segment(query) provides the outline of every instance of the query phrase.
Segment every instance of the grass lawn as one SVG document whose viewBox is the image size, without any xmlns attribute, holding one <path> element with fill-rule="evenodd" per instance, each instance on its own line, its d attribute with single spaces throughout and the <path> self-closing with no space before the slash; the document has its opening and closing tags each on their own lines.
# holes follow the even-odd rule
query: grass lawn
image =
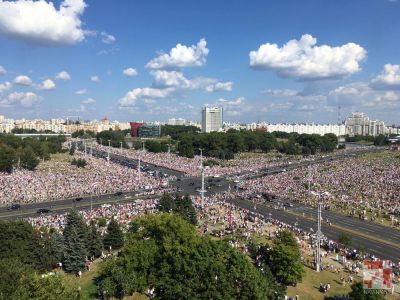
<svg viewBox="0 0 400 300">
<path fill-rule="evenodd" d="M 331 296 L 348 294 L 350 291 L 350 284 L 346 283 L 346 286 L 343 286 L 340 282 L 340 275 L 332 273 L 328 271 L 324 271 L 317 273 L 313 270 L 307 267 L 305 267 L 306 274 L 302 282 L 295 287 L 291 286 L 287 288 L 287 295 L 293 297 L 298 294 L 300 299 L 314 300 L 323 300 L 325 296 Z M 328 283 L 331 285 L 331 289 L 327 293 L 323 293 L 319 292 L 319 286 L 321 282 L 325 284 Z M 389 295 L 384 298 L 390 300 L 399 299 L 399 294 L 394 295 Z"/>
<path fill-rule="evenodd" d="M 88 299 L 99 299 L 95 296 L 97 295 L 97 290 L 94 282 L 94 278 L 99 274 L 102 262 L 98 262 L 91 265 L 91 271 L 82 273 L 82 278 L 78 278 L 77 276 L 70 274 L 65 275 L 63 278 L 64 283 L 69 287 L 76 291 L 80 285 L 81 289 L 81 299 L 85 300 Z M 133 294 L 135 295 L 124 297 L 124 299 L 129 300 L 144 300 L 148 299 L 146 296 L 138 293 Z"/>
<path fill-rule="evenodd" d="M 350 290 L 350 285 L 342 286 L 340 282 L 340 277 L 338 274 L 334 274 L 328 271 L 323 271 L 318 273 L 308 267 L 304 267 L 306 272 L 302 282 L 295 287 L 288 287 L 287 294 L 293 297 L 298 294 L 300 299 L 324 299 L 325 296 L 329 296 L 347 294 Z M 319 286 L 321 282 L 325 284 L 328 283 L 331 285 L 331 289 L 327 293 L 323 293 L 319 292 Z"/>
<path fill-rule="evenodd" d="M 82 278 L 79 278 L 73 274 L 68 274 L 63 277 L 65 284 L 75 290 L 81 287 L 81 299 L 96 299 L 97 290 L 94 282 L 94 278 L 98 275 L 100 268 L 100 263 L 98 262 L 91 265 L 91 271 L 82 273 Z"/>
</svg>

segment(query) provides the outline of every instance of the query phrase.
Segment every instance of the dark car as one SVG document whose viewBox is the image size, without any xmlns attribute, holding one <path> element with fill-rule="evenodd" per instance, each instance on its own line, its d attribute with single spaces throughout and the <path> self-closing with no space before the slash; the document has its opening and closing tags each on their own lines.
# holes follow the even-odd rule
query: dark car
<svg viewBox="0 0 400 300">
<path fill-rule="evenodd" d="M 79 202 L 80 201 L 84 199 L 82 197 L 78 197 L 74 199 L 76 200 L 75 201 Z"/>
<path fill-rule="evenodd" d="M 50 212 L 50 209 L 45 208 L 41 208 L 37 210 L 37 213 L 40 214 L 44 214 Z"/>
<path fill-rule="evenodd" d="M 120 191 L 119 191 L 115 193 L 114 196 L 121 196 L 123 193 Z"/>
<path fill-rule="evenodd" d="M 190 182 L 189 185 L 189 186 L 193 186 L 195 183 L 194 182 Z"/>
<path fill-rule="evenodd" d="M 21 205 L 17 203 L 13 203 L 9 209 L 10 211 L 10 209 L 13 210 L 17 210 L 21 209 Z"/>
</svg>

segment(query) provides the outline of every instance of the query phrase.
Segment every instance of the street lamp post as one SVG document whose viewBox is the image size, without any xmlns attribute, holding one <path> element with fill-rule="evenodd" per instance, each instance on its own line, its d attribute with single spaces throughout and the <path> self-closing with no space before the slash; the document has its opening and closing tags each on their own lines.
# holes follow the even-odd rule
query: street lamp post
<svg viewBox="0 0 400 300">
<path fill-rule="evenodd" d="M 109 145 L 108 146 L 108 152 L 107 159 L 109 165 L 110 159 L 110 140 L 108 140 Z"/>
<path fill-rule="evenodd" d="M 320 272 L 321 256 L 320 244 L 323 237 L 323 234 L 321 230 L 321 221 L 322 207 L 322 203 L 321 198 L 331 195 L 327 192 L 311 192 L 312 195 L 317 196 L 318 200 L 318 205 L 317 222 L 316 243 L 316 272 Z"/>
<path fill-rule="evenodd" d="M 138 177 L 139 183 L 140 185 L 141 175 L 141 165 L 140 167 L 141 163 L 140 155 L 139 154 L 138 163 Z"/>
<path fill-rule="evenodd" d="M 205 176 L 204 172 L 204 168 L 203 159 L 202 153 L 203 149 L 199 148 L 200 152 L 201 164 L 200 169 L 201 167 L 201 178 L 202 182 L 201 189 L 201 198 L 202 206 L 204 203 L 204 191 L 205 193 L 204 184 L 204 179 L 205 181 L 204 174 Z"/>
<path fill-rule="evenodd" d="M 120 142 L 120 153 L 122 156 L 122 144 L 124 143 Z"/>
</svg>

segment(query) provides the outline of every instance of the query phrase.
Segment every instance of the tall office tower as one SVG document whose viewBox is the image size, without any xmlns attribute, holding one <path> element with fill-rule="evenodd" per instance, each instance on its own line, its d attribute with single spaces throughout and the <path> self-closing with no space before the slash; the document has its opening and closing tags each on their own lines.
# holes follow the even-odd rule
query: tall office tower
<svg viewBox="0 0 400 300">
<path fill-rule="evenodd" d="M 223 108 L 221 107 L 207 107 L 207 106 L 203 108 L 202 113 L 202 132 L 208 133 L 209 132 L 218 131 L 222 130 L 223 118 Z"/>
</svg>

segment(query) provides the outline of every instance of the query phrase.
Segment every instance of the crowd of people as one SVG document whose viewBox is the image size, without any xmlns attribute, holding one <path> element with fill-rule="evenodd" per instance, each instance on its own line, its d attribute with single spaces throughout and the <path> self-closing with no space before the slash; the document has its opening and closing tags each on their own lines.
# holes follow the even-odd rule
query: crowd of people
<svg viewBox="0 0 400 300">
<path fill-rule="evenodd" d="M 79 197 L 87 195 L 96 195 L 119 192 L 135 191 L 143 187 L 156 189 L 166 185 L 165 180 L 157 179 L 143 172 L 139 178 L 137 169 L 128 168 L 112 162 L 108 163 L 102 159 L 93 157 L 77 152 L 72 156 L 67 159 L 55 159 L 40 164 L 37 170 L 31 171 L 20 169 L 16 169 L 12 174 L 0 174 L 0 205 L 9 205 L 12 203 L 32 203 Z M 73 158 L 78 159 L 85 159 L 87 164 L 83 169 L 72 165 L 69 160 Z"/>
<path fill-rule="evenodd" d="M 285 172 L 252 180 L 244 181 L 241 185 L 240 197 L 248 197 L 255 194 L 273 194 L 283 200 L 298 202 L 312 206 L 317 206 L 318 198 L 312 195 L 310 191 L 328 192 L 324 204 L 325 208 L 332 209 L 367 220 L 375 220 L 379 222 L 378 218 L 400 215 L 400 166 L 399 159 L 394 156 L 392 158 L 382 159 L 368 159 L 362 156 L 348 159 L 344 161 L 330 162 L 316 164 L 307 168 L 300 168 Z"/>
<path fill-rule="evenodd" d="M 302 156 L 289 156 L 275 153 L 271 154 L 259 153 L 241 153 L 236 155 L 234 159 L 225 161 L 220 159 L 203 157 L 203 161 L 207 164 L 207 160 L 211 164 L 205 167 L 206 176 L 214 176 L 235 175 L 254 172 L 258 170 L 284 164 L 302 159 Z M 183 157 L 173 153 L 167 153 L 163 152 L 159 153 L 154 153 L 141 150 L 127 149 L 120 149 L 94 144 L 93 149 L 100 149 L 104 151 L 109 151 L 114 154 L 121 155 L 133 159 L 141 159 L 141 161 L 181 172 L 182 172 L 189 176 L 199 176 L 201 173 L 201 156 L 197 155 L 192 158 Z"/>
<path fill-rule="evenodd" d="M 148 213 L 153 213 L 157 211 L 156 206 L 158 203 L 158 199 L 150 199 L 139 199 L 134 202 L 121 204 L 122 203 L 114 204 L 105 204 L 100 207 L 96 207 L 92 209 L 82 210 L 79 211 L 85 221 L 88 225 L 93 221 L 98 222 L 101 218 L 108 222 L 113 218 L 119 223 L 125 226 L 136 217 Z M 67 213 L 61 214 L 51 214 L 34 217 L 30 217 L 26 219 L 33 227 L 38 228 L 44 227 L 49 229 L 52 228 L 60 232 L 64 229 Z"/>
</svg>

